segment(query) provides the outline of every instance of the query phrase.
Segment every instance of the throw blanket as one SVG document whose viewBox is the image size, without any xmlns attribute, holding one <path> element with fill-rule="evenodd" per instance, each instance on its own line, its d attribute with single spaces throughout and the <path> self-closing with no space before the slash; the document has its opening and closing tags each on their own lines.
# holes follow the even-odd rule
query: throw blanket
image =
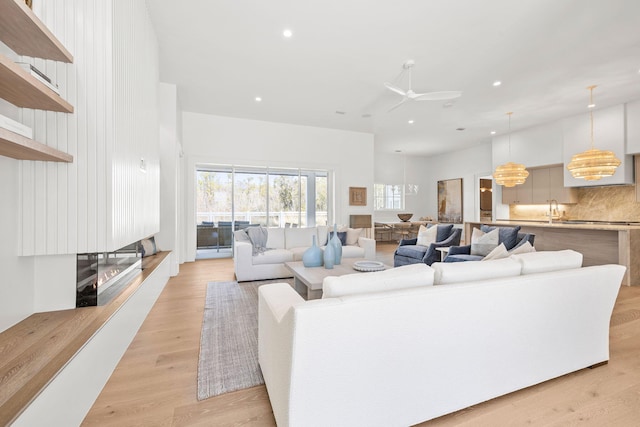
<svg viewBox="0 0 640 427">
<path fill-rule="evenodd" d="M 266 244 L 268 236 L 268 230 L 261 226 L 259 227 L 249 227 L 245 230 L 252 244 L 253 248 L 253 254 L 254 256 L 265 252 L 269 248 L 266 248 Z"/>
</svg>

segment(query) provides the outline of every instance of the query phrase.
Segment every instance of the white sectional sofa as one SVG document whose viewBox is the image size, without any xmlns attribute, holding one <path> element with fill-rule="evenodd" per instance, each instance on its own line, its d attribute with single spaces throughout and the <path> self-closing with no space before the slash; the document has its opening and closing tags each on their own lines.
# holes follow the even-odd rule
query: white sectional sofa
<svg viewBox="0 0 640 427">
<path fill-rule="evenodd" d="M 582 256 L 572 251 L 526 253 L 499 260 L 469 263 L 435 263 L 433 267 L 421 266 L 427 278 L 424 286 L 417 286 L 413 279 L 406 288 L 401 276 L 390 282 L 387 273 L 364 273 L 352 277 L 357 286 L 350 287 L 350 276 L 344 276 L 325 288 L 323 299 L 305 301 L 287 284 L 270 284 L 259 287 L 259 361 L 278 426 L 405 426 L 423 422 L 562 375 L 609 360 L 609 322 L 625 269 L 619 265 L 581 267 Z M 362 277 L 369 277 L 371 282 L 369 291 L 362 284 Z M 407 274 L 415 279 L 416 270 L 406 270 Z"/>
<path fill-rule="evenodd" d="M 251 243 L 235 239 L 234 268 L 237 281 L 250 281 L 292 277 L 291 272 L 284 266 L 284 262 L 295 261 L 301 261 L 304 251 L 312 245 L 312 236 L 316 236 L 318 246 L 323 247 L 327 244 L 328 232 L 334 228 L 325 226 L 303 228 L 268 228 L 268 237 L 266 245 L 270 250 L 253 256 L 253 247 Z M 347 235 L 347 245 L 342 247 L 343 258 L 358 258 L 375 259 L 376 243 L 374 239 L 363 237 L 356 230 L 346 229 Z"/>
</svg>

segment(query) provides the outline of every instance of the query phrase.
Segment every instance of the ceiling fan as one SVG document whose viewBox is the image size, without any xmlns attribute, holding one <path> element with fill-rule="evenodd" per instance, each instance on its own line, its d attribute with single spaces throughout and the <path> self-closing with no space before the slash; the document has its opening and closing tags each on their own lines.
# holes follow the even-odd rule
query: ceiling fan
<svg viewBox="0 0 640 427">
<path fill-rule="evenodd" d="M 403 96 L 402 100 L 387 111 L 390 112 L 409 101 L 429 101 L 448 100 L 457 98 L 461 96 L 463 92 L 457 91 L 444 91 L 421 93 L 417 93 L 412 90 L 412 68 L 416 63 L 412 60 L 407 60 L 403 65 L 403 70 L 396 80 L 401 77 L 404 72 L 408 70 L 409 76 L 409 89 L 406 91 L 390 83 L 385 82 L 384 86 L 394 92 Z"/>
</svg>

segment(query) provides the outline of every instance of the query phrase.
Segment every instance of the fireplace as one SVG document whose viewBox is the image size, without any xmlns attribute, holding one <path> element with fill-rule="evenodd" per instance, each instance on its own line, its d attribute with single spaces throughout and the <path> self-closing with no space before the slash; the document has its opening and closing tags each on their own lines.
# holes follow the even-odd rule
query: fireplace
<svg viewBox="0 0 640 427">
<path fill-rule="evenodd" d="M 141 271 L 141 255 L 138 249 L 138 241 L 113 252 L 77 254 L 77 284 L 76 307 L 80 307 L 104 305 L 126 285 L 134 275 Z"/>
</svg>

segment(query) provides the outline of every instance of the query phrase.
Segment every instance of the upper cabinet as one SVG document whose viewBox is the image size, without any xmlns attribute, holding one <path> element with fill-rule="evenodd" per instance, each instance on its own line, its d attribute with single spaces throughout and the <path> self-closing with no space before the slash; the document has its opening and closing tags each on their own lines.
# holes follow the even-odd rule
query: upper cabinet
<svg viewBox="0 0 640 427">
<path fill-rule="evenodd" d="M 594 145 L 597 149 L 613 151 L 618 159 L 622 162 L 613 176 L 594 181 L 588 181 L 574 178 L 568 170 L 564 170 L 564 187 L 578 187 L 612 185 L 619 184 L 633 184 L 633 157 L 626 154 L 625 104 L 616 106 L 594 111 Z M 573 155 L 591 149 L 590 124 L 589 113 L 571 117 L 563 120 L 564 149 L 563 160 L 565 166 L 569 163 Z"/>
<path fill-rule="evenodd" d="M 557 166 L 529 169 L 529 176 L 524 184 L 510 188 L 504 187 L 502 190 L 502 204 L 548 204 L 552 199 L 561 204 L 569 204 L 577 202 L 577 198 L 576 189 L 564 187 L 563 182 L 563 165 Z"/>
<path fill-rule="evenodd" d="M 22 0 L 0 0 L 0 39 L 17 54 L 70 63 L 74 58 Z M 73 113 L 73 107 L 56 93 L 4 55 L 0 55 L 0 97 L 19 107 L 69 113 Z M 18 159 L 69 162 L 73 162 L 73 157 L 46 145 L 2 128 L 0 135 L 0 155 Z"/>
<path fill-rule="evenodd" d="M 627 142 L 627 154 L 640 154 L 640 100 L 626 104 L 626 109 Z"/>
</svg>

